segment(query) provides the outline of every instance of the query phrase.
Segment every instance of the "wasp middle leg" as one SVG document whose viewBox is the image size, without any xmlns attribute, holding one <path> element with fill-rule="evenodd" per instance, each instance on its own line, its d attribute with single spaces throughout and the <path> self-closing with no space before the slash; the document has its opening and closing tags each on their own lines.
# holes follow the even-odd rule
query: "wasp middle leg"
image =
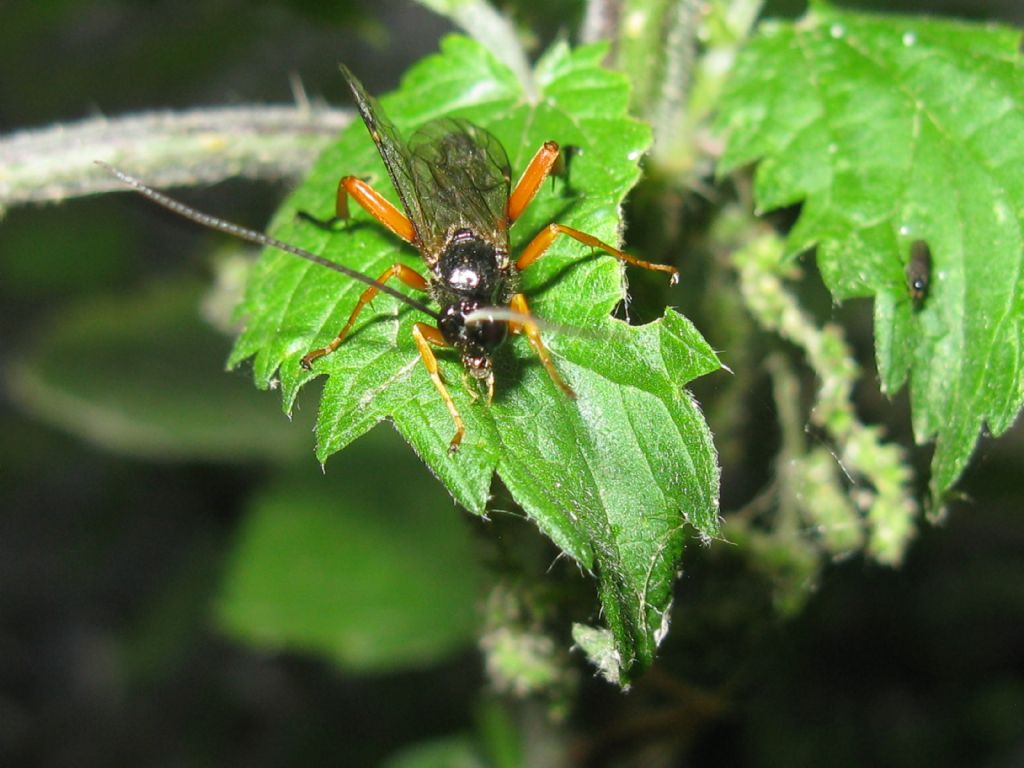
<svg viewBox="0 0 1024 768">
<path fill-rule="evenodd" d="M 558 143 L 552 141 L 546 141 L 533 157 L 517 183 L 509 198 L 507 208 L 507 218 L 510 225 L 515 222 L 532 201 L 543 182 L 553 172 L 557 172 L 561 156 Z"/>
<path fill-rule="evenodd" d="M 371 286 L 364 291 L 357 302 L 346 324 L 333 341 L 324 347 L 311 351 L 302 358 L 300 362 L 301 366 L 307 370 L 311 369 L 313 361 L 333 352 L 343 343 L 363 308 L 380 292 L 377 286 Z M 394 264 L 377 279 L 376 283 L 382 285 L 392 278 L 396 277 L 411 288 L 422 291 L 428 291 L 428 282 L 414 270 L 402 264 Z"/>
</svg>

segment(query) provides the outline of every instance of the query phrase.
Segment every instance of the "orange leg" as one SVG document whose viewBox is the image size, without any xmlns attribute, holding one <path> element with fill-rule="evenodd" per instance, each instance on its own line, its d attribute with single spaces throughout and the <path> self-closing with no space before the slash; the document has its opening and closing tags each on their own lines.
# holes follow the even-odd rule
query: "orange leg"
<svg viewBox="0 0 1024 768">
<path fill-rule="evenodd" d="M 449 346 L 438 329 L 423 323 L 415 323 L 412 333 L 423 362 L 435 386 L 446 406 L 456 426 L 456 432 L 451 441 L 448 449 L 449 455 L 457 452 L 465 431 L 465 426 L 452 398 L 441 379 L 436 358 L 430 346 L 432 344 L 436 346 L 445 347 Z"/>
<path fill-rule="evenodd" d="M 374 218 L 395 234 L 407 242 L 413 243 L 415 239 L 415 230 L 409 218 L 361 178 L 346 175 L 340 181 L 337 189 L 335 205 L 335 216 L 325 221 L 317 218 L 305 212 L 299 212 L 299 216 L 322 227 L 330 227 L 333 223 L 348 220 L 350 216 L 348 197 L 352 197 Z"/>
<path fill-rule="evenodd" d="M 668 265 L 648 262 L 629 255 L 607 244 L 593 236 L 561 224 L 553 223 L 543 229 L 525 248 L 516 264 L 517 270 L 522 271 L 539 258 L 551 245 L 557 236 L 561 234 L 567 235 L 586 245 L 603 250 L 622 261 L 645 269 L 670 273 L 670 284 L 677 284 L 679 277 L 678 270 Z"/>
<path fill-rule="evenodd" d="M 549 140 L 538 150 L 523 173 L 509 199 L 507 209 L 507 217 L 509 225 L 516 221 L 532 200 L 546 177 L 550 174 L 560 156 L 558 143 Z"/>
<path fill-rule="evenodd" d="M 362 179 L 352 176 L 345 176 L 339 183 L 336 199 L 336 217 L 343 220 L 347 219 L 349 215 L 347 198 L 350 194 L 367 212 L 399 237 L 413 244 L 416 234 L 410 219 Z"/>
<path fill-rule="evenodd" d="M 333 341 L 326 346 L 312 351 L 305 355 L 300 362 L 301 366 L 307 370 L 311 369 L 313 361 L 335 351 L 344 341 L 363 308 L 376 296 L 379 290 L 376 286 L 371 286 L 362 293 L 345 326 Z M 410 268 L 402 264 L 395 264 L 382 274 L 377 280 L 377 284 L 383 284 L 395 276 L 411 288 L 422 291 L 428 291 L 428 283 L 423 277 Z"/>
<path fill-rule="evenodd" d="M 530 343 L 537 354 L 543 366 L 554 383 L 570 398 L 576 398 L 576 393 L 562 378 L 555 367 L 541 338 L 540 333 L 536 325 L 532 324 L 509 322 L 509 330 L 514 333 L 525 332 Z M 532 316 L 524 294 L 515 294 L 510 302 L 510 309 L 527 316 Z"/>
</svg>

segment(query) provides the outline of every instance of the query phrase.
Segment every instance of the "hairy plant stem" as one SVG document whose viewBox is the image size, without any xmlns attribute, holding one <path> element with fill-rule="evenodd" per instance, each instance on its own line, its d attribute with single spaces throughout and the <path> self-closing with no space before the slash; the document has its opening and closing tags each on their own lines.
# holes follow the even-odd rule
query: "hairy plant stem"
<svg viewBox="0 0 1024 768">
<path fill-rule="evenodd" d="M 236 176 L 267 180 L 300 178 L 317 156 L 352 119 L 352 111 L 305 105 L 278 106 L 260 105 L 171 112 L 150 112 L 114 118 L 101 117 L 14 133 L 0 138 L 0 210 L 26 203 L 54 202 L 126 187 L 95 161 L 99 160 L 121 167 L 157 187 L 184 186 L 213 183 Z"/>
</svg>

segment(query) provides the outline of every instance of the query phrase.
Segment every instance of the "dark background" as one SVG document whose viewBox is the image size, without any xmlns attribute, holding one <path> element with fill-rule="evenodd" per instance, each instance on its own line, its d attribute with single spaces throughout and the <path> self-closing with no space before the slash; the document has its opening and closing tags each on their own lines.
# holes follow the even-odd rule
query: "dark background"
<svg viewBox="0 0 1024 768">
<path fill-rule="evenodd" d="M 355 675 L 313 656 L 255 651 L 210 628 L 209 607 L 251 492 L 281 465 L 265 457 L 233 462 L 119 455 L 48 425 L 0 391 L 0 765 L 376 765 L 403 745 L 478 728 L 484 672 L 472 646 L 424 670 Z M 670 760 L 729 765 L 1024 765 L 1024 487 L 1020 481 L 1023 432 L 1019 424 L 998 442 L 984 439 L 961 485 L 965 497 L 939 526 L 925 528 L 901 569 L 891 570 L 856 559 L 830 566 L 802 612 L 783 621 L 741 553 L 720 546 L 698 553 L 681 581 L 673 632 L 656 671 L 626 697 L 584 674 L 578 707 L 562 729 L 572 754 L 592 764 L 663 765 Z M 0 3 L 0 132 L 136 110 L 292 100 L 288 76 L 298 73 L 312 96 L 344 104 L 336 63 L 342 59 L 357 68 L 372 93 L 392 88 L 405 68 L 435 48 L 448 23 L 410 2 L 76 2 Z M 138 295 L 154 282 L 186 273 L 206 280 L 211 238 L 119 195 L 9 211 L 0 226 L 0 374 L 6 377 L 67 308 L 96 295 Z M 280 186 L 234 182 L 188 193 L 189 201 L 259 229 L 285 190 Z M 542 43 L 576 28 L 577 6 L 564 0 L 538 8 L 523 1 L 511 9 Z M 899 3 L 900 8 L 1024 23 L 1018 2 L 950 2 Z M 371 450 L 356 448 L 330 465 L 379 474 L 381 451 L 404 450 L 387 434 Z M 247 372 L 218 373 L 231 341 L 210 332 L 211 376 L 247 377 Z M 755 481 L 725 467 L 725 496 L 738 505 Z M 770 395 L 764 387 L 751 395 L 765 434 L 774 431 Z M 679 680 L 713 694 L 707 708 L 671 691 Z M 426 497 L 439 493 L 428 473 L 414 470 L 408 480 Z M 315 466 L 311 436 L 291 461 Z M 871 413 L 906 434 L 900 411 Z M 853 340 L 870 355 L 870 330 L 861 325 Z M 648 759 L 650 744 L 672 745 Z M 265 407 L 276 414 L 276 395 L 268 394 Z"/>
</svg>

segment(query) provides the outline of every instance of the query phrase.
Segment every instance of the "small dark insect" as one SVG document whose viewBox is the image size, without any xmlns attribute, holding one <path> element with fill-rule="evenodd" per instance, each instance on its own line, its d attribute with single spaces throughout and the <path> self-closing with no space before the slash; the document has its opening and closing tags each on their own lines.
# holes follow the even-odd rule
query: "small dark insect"
<svg viewBox="0 0 1024 768">
<path fill-rule="evenodd" d="M 908 289 L 915 306 L 920 306 L 927 297 L 930 282 L 931 270 L 931 253 L 928 244 L 922 240 L 916 240 L 911 244 L 910 259 L 905 270 Z"/>
<path fill-rule="evenodd" d="M 576 394 L 559 375 L 539 334 L 544 324 L 532 317 L 526 298 L 519 290 L 519 274 L 544 254 L 558 236 L 563 234 L 635 266 L 668 273 L 673 284 L 679 279 L 676 268 L 637 259 L 588 234 L 555 222 L 544 227 L 514 260 L 510 255 L 508 230 L 525 210 L 549 174 L 553 174 L 560 156 L 559 145 L 549 140 L 540 147 L 513 188 L 509 158 L 498 140 L 487 131 L 462 119 L 439 119 L 428 122 L 414 132 L 407 144 L 349 69 L 341 66 L 362 118 L 380 154 L 405 212 L 398 209 L 362 179 L 348 175 L 339 180 L 333 220 L 315 223 L 324 226 L 349 219 L 349 195 L 383 226 L 418 249 L 430 273 L 428 278 L 401 263 L 391 266 L 377 280 L 291 245 L 194 210 L 151 189 L 126 174 L 110 169 L 121 179 L 152 200 L 199 223 L 263 245 L 275 247 L 327 267 L 369 285 L 358 300 L 347 321 L 334 340 L 302 357 L 301 366 L 310 370 L 317 359 L 335 351 L 345 340 L 363 308 L 380 292 L 387 293 L 432 318 L 436 324 L 415 323 L 412 332 L 419 354 L 455 425 L 448 452 L 456 453 L 465 432 L 465 425 L 441 376 L 432 347 L 455 348 L 470 375 L 486 387 L 489 403 L 494 394 L 492 356 L 509 333 L 524 333 L 552 381 L 570 398 Z M 395 277 L 412 289 L 427 293 L 441 307 L 438 312 L 386 284 Z"/>
</svg>

